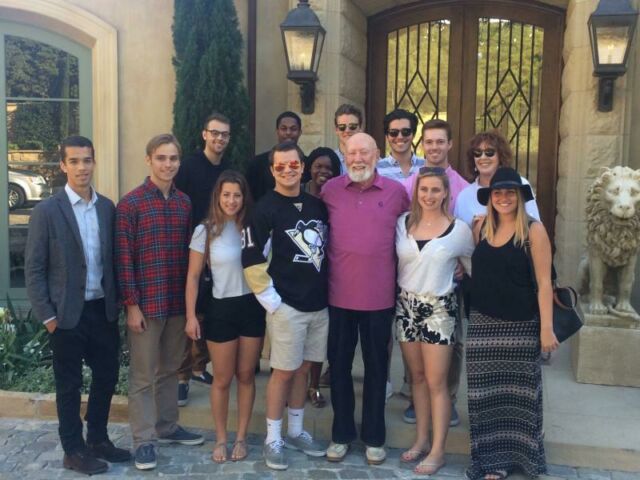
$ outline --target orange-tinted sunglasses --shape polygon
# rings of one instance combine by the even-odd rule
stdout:
[[[277,172],[282,173],[280,172],[284,172],[287,166],[292,170],[297,170],[301,168],[301,162],[298,160],[292,160],[287,163],[281,163],[273,165],[273,169]]]

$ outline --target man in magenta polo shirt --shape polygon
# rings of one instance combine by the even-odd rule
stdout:
[[[422,143],[425,159],[425,166],[440,167],[444,169],[449,180],[450,190],[450,202],[449,209],[451,214],[453,214],[457,197],[460,192],[470,184],[455,170],[451,166],[449,162],[448,155],[452,147],[452,131],[449,123],[440,119],[432,119],[424,124],[422,130]],[[415,183],[417,177],[417,173],[414,174],[404,180],[405,187],[410,198],[412,198],[413,191]]]
[[[354,416],[355,398],[351,373],[355,349],[360,335],[365,372],[363,390],[361,439],[366,445],[366,456],[369,464],[381,464],[385,458],[385,389],[387,377],[388,347],[395,302],[396,279],[395,228],[398,216],[409,208],[409,200],[403,187],[399,182],[380,176],[375,169],[380,154],[373,137],[363,133],[357,133],[348,140],[346,160],[347,174],[330,180],[320,194],[329,211],[329,326],[328,355],[331,372],[331,396],[334,413],[331,444],[327,452],[328,461],[341,461],[346,454],[350,443],[357,438]]]

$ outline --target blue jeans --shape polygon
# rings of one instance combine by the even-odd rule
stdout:
[[[368,446],[379,447],[384,445],[386,433],[384,413],[388,362],[388,345],[391,333],[391,324],[394,312],[393,308],[375,311],[360,311],[344,309],[329,306],[328,358],[331,372],[331,399],[334,412],[332,431],[332,441],[345,444],[355,440],[357,436],[354,416],[355,402],[352,374],[352,366],[359,335],[361,345],[364,368],[361,431],[361,439]]]

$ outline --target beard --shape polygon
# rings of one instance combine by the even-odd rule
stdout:
[[[366,182],[370,180],[374,174],[376,168],[372,167],[369,167],[365,169],[360,171],[355,171],[351,168],[348,168],[347,174],[352,182],[359,183]]]

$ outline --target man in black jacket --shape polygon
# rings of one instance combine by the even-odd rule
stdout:
[[[190,198],[192,207],[192,228],[203,222],[207,215],[213,188],[221,172],[228,168],[229,163],[224,156],[230,140],[230,121],[226,116],[215,111],[204,120],[201,134],[204,141],[204,148],[195,152],[183,161],[175,178],[175,186]],[[178,373],[178,406],[184,406],[188,403],[189,379],[211,386],[213,378],[206,370],[206,365],[209,361],[209,355],[204,338],[197,341],[188,340],[185,355],[184,361]],[[200,298],[196,308],[198,315],[203,315],[205,306]],[[211,292],[202,292],[205,295]]]

